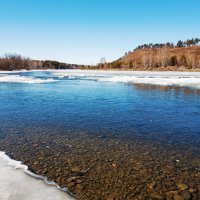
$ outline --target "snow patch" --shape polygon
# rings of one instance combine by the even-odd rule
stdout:
[[[55,80],[51,79],[45,79],[30,77],[26,76],[14,75],[0,75],[0,82],[3,82],[8,83],[6,82],[15,83],[42,83],[55,82]]]
[[[73,197],[69,196],[66,192],[59,190],[55,186],[57,185],[53,182],[48,182],[45,178],[41,176],[34,175],[32,172],[28,171],[28,167],[25,165],[21,164],[21,162],[10,159],[5,153],[0,151],[0,199],[3,200],[67,200],[74,199]],[[44,184],[46,183],[44,182],[48,183],[50,185]],[[42,179],[46,180],[45,182]]]

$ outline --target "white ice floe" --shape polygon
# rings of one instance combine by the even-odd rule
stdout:
[[[156,77],[151,76],[151,77],[146,76],[146,77],[127,76],[115,76],[117,77],[101,78],[100,77],[99,81],[112,82],[132,83],[141,84],[145,84],[162,85],[166,86],[168,85],[173,86],[171,85],[190,87],[200,88],[200,78],[194,77]]]
[[[137,84],[141,83],[143,84],[164,85],[169,85],[182,86],[187,87],[200,88],[200,72],[162,72],[140,71],[114,71],[92,70],[45,70],[51,73],[56,77],[64,79],[89,80],[105,82],[110,82],[133,83]],[[47,79],[40,78],[36,78],[29,76],[23,76],[24,72],[20,72],[20,75],[10,74],[6,74],[0,73],[0,82],[29,83],[46,83],[50,82],[59,81],[51,78]]]
[[[50,79],[44,79],[31,77],[18,75],[5,75],[0,74],[0,82],[3,82],[8,83],[6,82],[15,83],[44,83],[53,82],[56,80]]]
[[[79,78],[89,80],[93,80],[107,82],[113,82],[130,83],[134,83],[138,84],[140,83],[144,84],[163,85],[171,85],[189,87],[200,88],[200,73],[198,72],[154,72],[126,71],[106,71],[84,70],[86,71],[80,70],[64,70],[60,71],[53,71],[54,75],[57,75],[58,77],[69,78]]]
[[[49,185],[45,183],[42,179],[46,179],[42,177],[34,175],[34,174],[29,171],[28,172],[28,167],[22,164],[21,163],[21,162],[10,159],[5,153],[0,151],[0,200],[65,200],[74,199],[74,198],[70,196],[65,192],[57,189],[55,183],[45,181],[50,184]]]

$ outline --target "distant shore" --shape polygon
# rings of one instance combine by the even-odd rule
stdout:
[[[158,67],[160,68],[148,67],[149,68],[138,67],[133,69],[124,67],[118,68],[104,68],[90,67],[78,68],[74,68],[56,69],[52,68],[36,69],[27,69],[25,68],[9,70],[11,69],[0,69],[0,73],[5,72],[19,72],[36,71],[40,71],[57,70],[83,70],[83,71],[87,70],[92,71],[92,70],[97,71],[129,71],[136,72],[138,71],[143,72],[141,71],[148,72],[200,72],[200,67],[196,67],[190,68],[182,66],[180,67],[169,66],[165,67]]]
[[[132,72],[165,72],[200,72],[200,68],[196,68],[190,69],[182,67],[176,69],[173,67],[165,67],[167,68],[155,69],[157,68],[151,69],[141,69],[139,68],[134,70],[132,69],[124,68],[116,69],[104,68],[100,69],[94,68],[86,68],[80,69],[82,68],[72,69],[32,69],[26,70],[28,69],[12,70],[1,70],[0,68],[0,73],[17,72],[21,72],[38,71],[54,71],[73,70],[91,71],[108,71],[121,72],[125,71]]]

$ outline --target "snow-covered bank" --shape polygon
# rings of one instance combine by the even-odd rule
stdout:
[[[32,177],[30,177],[35,175],[33,174],[27,170],[27,166],[23,165],[18,161],[13,160],[8,157],[4,152],[0,152],[0,200],[62,200],[75,199],[71,197],[67,194],[67,193],[57,189],[55,185],[56,184],[50,185],[46,184],[42,179],[43,178],[38,176]]]
[[[189,72],[183,71],[185,72],[171,71],[132,71],[114,70],[81,70],[75,69],[77,70],[48,70],[51,72],[63,74],[68,74],[73,75],[77,74],[78,75],[82,74],[83,75],[130,75],[134,76],[141,75],[148,75],[153,76],[151,75],[158,76],[194,76],[200,76],[200,72]]]

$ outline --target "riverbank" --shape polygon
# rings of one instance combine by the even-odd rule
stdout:
[[[69,69],[50,69],[52,68],[46,69],[34,69],[26,70],[28,69],[12,70],[0,70],[0,73],[17,72],[40,71],[52,71],[57,70],[55,71],[71,70],[69,71],[74,70],[91,71],[106,71],[104,72],[111,71],[117,71],[121,72],[125,71],[132,72],[150,72],[148,73],[157,72],[163,72],[161,73],[170,72],[200,72],[200,67],[192,68],[182,67],[166,66],[168,67],[152,68],[141,68],[139,67],[134,69],[126,68],[120,68],[116,69],[112,68],[97,68],[93,67],[89,68],[85,68]]]

